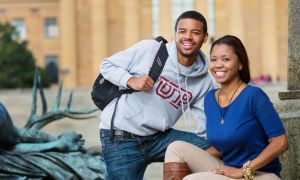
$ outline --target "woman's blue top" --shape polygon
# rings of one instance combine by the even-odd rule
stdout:
[[[285,134],[285,130],[277,112],[276,111],[267,95],[258,87],[247,85],[236,98],[232,101],[230,105],[221,109],[215,97],[216,89],[212,90],[206,95],[204,103],[207,120],[207,139],[216,149],[222,153],[223,159],[225,165],[240,168],[244,163],[257,157],[266,147],[269,143],[270,138]],[[259,170],[260,171],[274,173],[280,177],[281,166],[278,157]],[[225,114],[225,118],[223,115],[224,124],[220,123],[221,118],[221,113]]]

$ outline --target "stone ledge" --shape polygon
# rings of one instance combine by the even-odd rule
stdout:
[[[283,114],[289,113],[298,112],[300,111],[300,98],[299,100],[295,99],[291,99],[293,100],[277,101],[272,103],[274,103],[274,106],[278,112],[278,113]]]
[[[294,91],[280,92],[279,93],[279,99],[282,100],[298,99],[300,99],[300,90],[292,90]]]

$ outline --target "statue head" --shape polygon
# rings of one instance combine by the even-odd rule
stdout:
[[[15,145],[19,143],[19,135],[15,126],[14,126],[10,116],[4,105],[0,102],[0,149],[12,149]]]

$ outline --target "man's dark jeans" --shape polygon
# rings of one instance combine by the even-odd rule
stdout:
[[[111,130],[101,129],[100,134],[104,157],[108,173],[108,178],[111,180],[142,180],[146,169],[149,164],[153,162],[163,162],[164,158],[165,152],[169,144],[175,141],[179,140],[188,142],[193,144],[204,149],[206,149],[210,146],[205,139],[200,138],[194,133],[170,129],[165,132],[160,132],[153,135],[142,137],[131,137],[115,136],[114,140],[112,143],[108,132]],[[104,134],[108,136],[102,135]]]

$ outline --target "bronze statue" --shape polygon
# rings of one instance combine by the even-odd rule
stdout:
[[[66,117],[77,119],[86,119],[92,117],[85,114],[95,113],[96,109],[83,112],[75,111],[71,111],[72,93],[69,98],[67,107],[64,111],[59,110],[62,88],[62,84],[60,84],[56,101],[51,111],[48,113],[46,99],[42,88],[40,76],[37,69],[33,89],[33,100],[31,114],[24,128],[14,126],[10,116],[4,105],[0,101],[0,179],[86,179],[106,179],[106,172],[105,165],[100,152],[92,154],[84,148],[84,140],[81,134],[74,131],[65,132],[57,137],[52,136],[40,130],[44,126],[56,120]],[[36,115],[37,93],[39,89],[42,103],[42,116]]]

